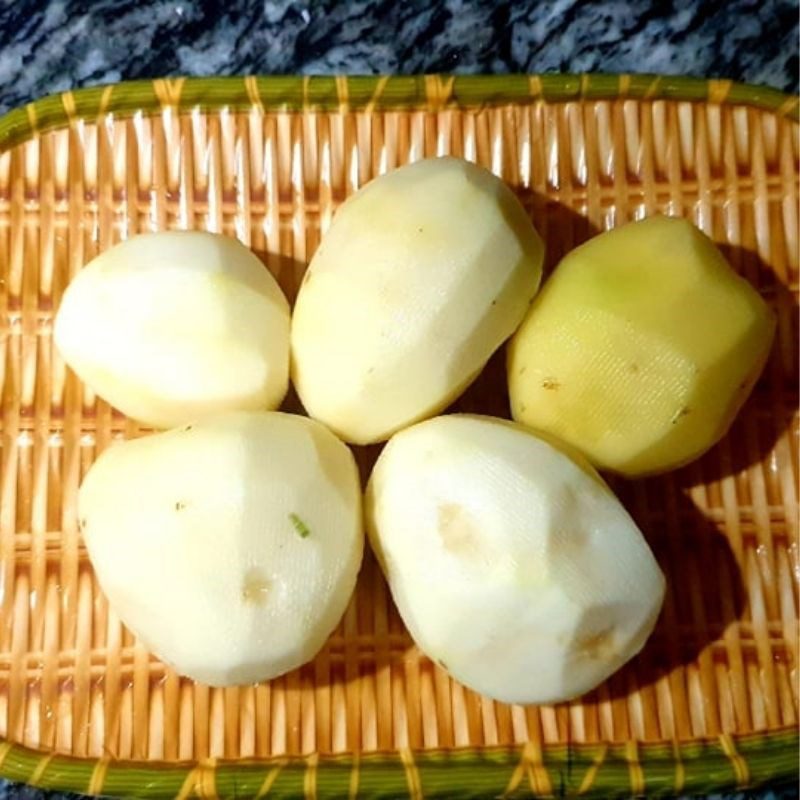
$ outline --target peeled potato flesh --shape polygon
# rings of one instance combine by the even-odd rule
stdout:
[[[395,435],[379,457],[368,485],[365,509],[368,534],[401,615],[418,647],[468,687],[504,702],[541,703],[570,699],[594,688],[640,650],[652,630],[662,604],[665,585],[663,575],[635,523],[590,466],[572,459],[556,446],[513,423],[489,417],[449,415],[422,422]]]
[[[360,484],[353,455],[325,426],[307,418],[275,412],[232,412],[185,427],[118,444],[105,451],[87,474],[79,493],[79,522],[99,583],[122,621],[155,653],[181,673],[215,686],[251,683],[277,676],[313,658],[339,621],[353,592],[363,548]]]
[[[703,453],[724,435],[760,374],[770,349],[775,325],[773,313],[753,287],[733,271],[713,243],[686,220],[657,216],[617,228],[600,235],[568,254],[550,277],[509,346],[508,377],[513,419],[566,441],[583,452],[596,466],[632,476],[663,471],[684,464]]]
[[[102,253],[77,274],[66,290],[55,321],[54,340],[65,361],[95,392],[130,417],[159,428],[174,427],[203,415],[230,410],[277,409],[288,391],[290,306],[276,281],[255,255],[237,240],[205,232],[172,231],[135,236]]]
[[[313,258],[298,295],[292,322],[292,378],[308,414],[326,423],[346,441],[363,444],[387,439],[394,431],[440,411],[466,387],[522,319],[539,285],[544,248],[523,207],[505,184],[488,171],[455,157],[424,160],[373,180],[341,207]]]

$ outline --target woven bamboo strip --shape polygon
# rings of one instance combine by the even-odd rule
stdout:
[[[649,778],[637,744],[667,740],[686,743],[714,737],[742,783],[749,767],[730,736],[797,726],[798,551],[797,478],[798,124],[767,109],[668,99],[533,99],[460,109],[449,100],[460,85],[435,83],[436,107],[385,108],[374,93],[358,107],[352,82],[340,108],[276,109],[259,81],[248,83],[247,103],[190,111],[184,104],[194,85],[159,84],[163,106],[132,117],[107,113],[73,121],[10,145],[0,161],[0,739],[73,756],[179,761],[402,750],[408,791],[420,791],[416,755],[431,749],[523,745],[504,780],[543,789],[551,780],[538,755],[560,744],[627,745],[613,759],[633,786]],[[557,707],[511,707],[482,698],[458,685],[411,646],[374,560],[367,556],[354,600],[334,635],[313,663],[268,684],[224,690],[198,686],[166,669],[127,633],[99,591],[77,530],[76,487],[95,457],[113,440],[147,433],[95,397],[62,363],[50,340],[53,315],[69,279],[97,252],[140,231],[187,227],[222,231],[252,246],[291,297],[338,204],[369,179],[400,164],[447,152],[473,158],[501,175],[518,194],[547,242],[547,267],[596,231],[659,211],[688,217],[721,245],[733,266],[761,290],[779,315],[779,335],[766,371],[730,434],[699,462],[665,477],[613,485],[645,531],[671,585],[663,617],[643,655],[586,698]],[[506,414],[502,359],[495,359],[457,407]],[[594,752],[580,777],[588,788],[605,768],[606,750]],[[215,772],[199,765],[186,786],[212,786]],[[377,452],[374,448],[356,454],[365,475]],[[323,766],[314,762],[305,782],[321,780]],[[263,773],[258,786],[280,779],[278,772]],[[90,785],[106,780],[103,761]],[[41,763],[36,777],[45,782],[50,766]],[[687,778],[680,761],[670,774]]]

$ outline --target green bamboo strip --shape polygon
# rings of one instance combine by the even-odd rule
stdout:
[[[65,791],[83,792],[88,788],[95,761],[75,759],[64,756],[50,756],[14,745],[0,766],[0,776],[16,782],[31,783],[43,788],[55,788]]]
[[[512,779],[520,758],[519,750],[487,751],[473,751],[469,754],[457,751],[450,753],[417,753],[416,762],[423,796],[427,798],[447,796],[448,791],[457,790],[460,797],[469,798],[481,798],[502,796]],[[530,793],[529,784],[524,783],[520,790]]]
[[[86,120],[93,120],[103,112],[125,117],[140,111],[153,112],[162,107],[245,110],[256,104],[269,111],[334,111],[344,107],[353,110],[429,109],[439,107],[477,108],[505,104],[524,104],[540,97],[549,102],[624,97],[738,103],[769,110],[798,121],[798,99],[766,87],[677,76],[592,74],[577,75],[549,73],[535,76],[518,75],[402,76],[350,76],[340,79],[330,76],[281,76],[178,78],[125,82],[109,86],[85,88],[43,98],[0,117],[0,152],[41,132]]]
[[[285,798],[303,796],[309,788],[309,768],[314,768],[314,794],[318,799],[346,797],[352,784],[353,756],[323,756],[311,763],[304,757],[196,764],[140,763],[102,759],[103,777],[100,783],[96,760],[46,755],[7,742],[0,749],[0,775],[16,782],[33,782],[44,788],[85,793],[90,789],[115,796],[132,795],[150,798],[176,797],[183,790],[189,795],[205,786],[222,797],[256,797]],[[414,786],[420,797],[444,797],[456,790],[463,797],[501,796],[514,797],[543,796],[547,794],[600,798],[628,796],[636,786],[631,786],[631,744],[608,745],[545,746],[533,761],[528,747],[414,752]],[[735,737],[726,735],[714,740],[677,745],[672,743],[638,744],[638,764],[648,796],[668,796],[680,790],[688,794],[728,791],[770,783],[785,783],[797,775],[798,732],[793,728],[778,732]],[[408,753],[373,753],[358,758],[358,790],[360,798],[401,797],[409,795]],[[529,771],[511,786],[520,764],[546,770],[549,786],[544,785]],[[683,786],[676,786],[676,751],[684,770]]]

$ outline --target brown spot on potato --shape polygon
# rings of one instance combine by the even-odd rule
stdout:
[[[267,601],[270,590],[270,582],[258,569],[250,569],[245,575],[242,586],[242,598],[245,603],[257,605],[262,605]]]
[[[691,409],[687,406],[684,406],[676,412],[671,421],[671,424],[674,425],[681,419],[690,413],[691,413]]]
[[[639,365],[635,363],[631,363],[628,368],[628,371],[633,374],[637,374],[640,370],[640,369]]]
[[[557,391],[560,387],[560,382],[556,378],[552,377],[547,377],[542,382],[542,388],[549,391]]]
[[[571,560],[578,558],[589,542],[590,537],[586,530],[580,527],[576,527],[568,530],[561,530],[555,533],[549,541],[548,548],[553,555],[558,555]]]
[[[526,372],[526,366],[522,366],[519,370],[518,374],[521,376],[522,375]]]
[[[175,506],[175,511],[181,511],[185,509],[187,504],[181,501],[176,501]]]
[[[613,633],[613,629],[610,628],[605,630],[576,639],[575,644],[575,648],[578,653],[584,657],[596,660],[604,660],[614,655],[615,651]]]
[[[86,528],[87,522],[86,518],[83,518],[79,519],[78,524],[79,531],[83,532]]]
[[[480,534],[470,514],[463,506],[453,503],[449,503],[439,506],[437,522],[439,535],[446,550],[459,557],[474,558],[481,552],[481,541]]]

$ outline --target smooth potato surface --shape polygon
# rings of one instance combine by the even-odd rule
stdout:
[[[353,592],[363,548],[360,484],[353,456],[345,445],[319,423],[308,418],[275,412],[232,412],[181,428],[114,445],[103,453],[87,474],[79,494],[79,523],[101,587],[123,622],[154,652],[181,673],[216,686],[250,683],[280,675],[312,658],[338,622]]]
[[[235,239],[204,232],[172,231],[135,236],[100,254],[77,274],[66,291],[55,321],[54,340],[63,357],[85,383],[128,416],[158,428],[174,427],[204,415],[231,410],[267,410],[279,407],[288,389],[290,316],[288,302],[274,278],[252,252]]]
[[[394,431],[441,410],[471,382],[491,355],[519,324],[540,282],[543,244],[519,202],[508,187],[489,172],[468,162],[452,158],[424,160],[377,178],[343,204],[314,256],[297,299],[292,322],[292,377],[305,408],[348,441],[362,444],[384,440]]]
[[[749,283],[734,273],[714,244],[686,220],[657,216],[603,233],[566,255],[549,279],[509,345],[508,377],[513,419],[558,437],[582,451],[595,466],[632,476],[668,470],[699,456],[723,436],[755,383],[770,350],[775,324],[771,310]]]
[[[540,703],[569,699],[592,689],[641,649],[652,629],[664,596],[664,577],[633,520],[590,466],[573,461],[561,449],[513,423],[489,417],[446,415],[422,422],[394,435],[379,458],[368,485],[365,507],[368,533],[404,622],[420,648],[470,688],[505,702]]]

